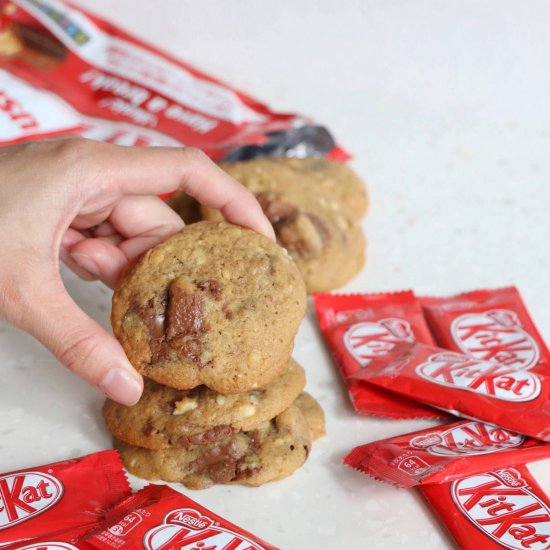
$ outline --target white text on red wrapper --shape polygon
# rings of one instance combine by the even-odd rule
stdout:
[[[143,537],[143,547],[147,550],[172,550],[176,548],[180,550],[262,550],[263,547],[250,540],[249,538],[230,529],[221,527],[217,521],[190,508],[174,509],[164,516],[163,523],[155,526],[147,531]],[[126,547],[129,541],[128,536],[150,513],[140,507],[114,525],[94,536],[94,538],[114,548]]]
[[[466,424],[452,428],[442,433],[425,434],[412,439],[410,443],[411,447],[425,450],[434,455],[441,456],[475,455],[491,453],[519,446],[526,440],[524,436],[496,426],[476,421],[472,421]]]
[[[39,472],[29,472],[21,474],[6,475],[0,478],[0,530],[22,522],[43,512],[55,505],[63,493],[63,487],[59,480],[47,474]]]
[[[513,311],[505,310],[492,310],[485,312],[464,314],[454,320],[451,325],[451,333],[454,341],[463,352],[479,360],[492,361],[516,368],[530,369],[536,364],[540,356],[539,349],[535,341],[523,328],[518,317]]]
[[[454,482],[451,486],[451,493],[454,501],[462,513],[480,530],[506,548],[521,550],[529,549],[538,550],[547,549],[550,536],[550,510],[539,498],[530,491],[518,472],[511,469],[468,477]]]
[[[423,378],[440,385],[468,391],[511,402],[524,402],[534,400],[540,395],[541,387],[540,377],[527,371],[508,368],[503,365],[481,361],[469,360],[462,355],[450,353],[441,353],[430,356],[428,360],[416,367],[416,373]]]
[[[390,352],[398,342],[407,342],[411,343],[415,341],[414,333],[410,324],[402,319],[388,318],[372,322],[363,322],[352,325],[344,335],[344,343],[346,348],[362,367],[366,366],[374,359]]]

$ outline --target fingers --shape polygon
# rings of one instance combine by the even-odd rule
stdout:
[[[181,229],[185,225],[180,217],[159,198],[152,196],[126,196],[112,210],[109,221],[92,230],[93,238],[86,238],[79,232],[80,238],[74,234],[74,230],[69,230],[62,242],[68,253],[62,257],[64,262],[82,278],[96,278],[113,287],[118,279],[121,269],[131,260]]]
[[[80,170],[86,173],[86,165],[90,164],[89,168],[94,170],[94,182],[101,186],[102,193],[117,191],[119,195],[155,195],[181,190],[193,197],[203,204],[212,208],[220,209],[229,222],[248,227],[274,240],[274,232],[253,194],[221,169],[199,150],[191,148],[138,148],[120,147],[94,143],[93,150],[86,155],[85,166]],[[81,139],[79,143],[91,143]]]
[[[164,201],[154,196],[130,196],[125,197],[113,208],[109,220],[114,230],[127,239],[142,236],[149,236],[158,238],[158,240],[165,239],[183,228],[184,222]]]
[[[112,285],[118,277],[121,268],[131,259],[178,230],[183,224],[172,212],[154,198],[144,196],[183,190],[207,206],[220,209],[229,221],[248,227],[273,238],[273,230],[253,195],[196,149],[175,148],[126,148],[81,139],[33,143],[11,149],[1,158],[2,178],[8,182],[1,186],[2,229],[0,252],[8,261],[0,262],[0,315],[34,335],[45,345],[71,370],[118,402],[129,405],[136,402],[142,390],[142,380],[129,363],[119,343],[105,330],[82,312],[67,294],[57,271],[59,255],[84,278],[99,278]],[[94,226],[98,226],[93,238],[88,231]]]
[[[134,370],[117,340],[94,321],[84,314],[68,295],[60,280],[56,279],[45,289],[38,286],[32,289],[24,289],[25,301],[18,306],[24,308],[18,315],[19,321],[18,325],[41,341],[67,368],[112,399],[124,405],[131,405],[137,402],[143,390],[143,382],[141,376]]]
[[[66,232],[61,241],[59,254],[60,258],[67,267],[82,279],[88,281],[97,280],[98,276],[85,269],[73,260],[70,255],[70,251],[73,246],[86,238],[82,233],[76,230],[69,228]]]
[[[194,163],[190,163],[188,170],[184,175],[182,190],[202,204],[206,206],[220,210],[226,219],[231,222],[242,226],[251,228],[275,241],[275,235],[271,224],[264,214],[253,193],[222,170],[216,164],[210,162],[206,168],[200,160],[202,156],[198,156]]]
[[[114,289],[122,270],[127,264],[129,259],[120,248],[106,241],[99,239],[85,239],[72,248],[69,257],[69,261],[65,260],[65,263],[78,275],[82,278],[88,280],[98,279],[110,287]],[[146,243],[142,245],[145,249],[150,248]],[[76,265],[76,270],[72,267]],[[81,273],[85,273],[83,277]]]

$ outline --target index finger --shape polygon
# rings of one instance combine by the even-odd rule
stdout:
[[[98,179],[98,185],[107,185],[106,192],[114,191],[121,195],[139,195],[162,194],[180,190],[185,192],[206,206],[220,210],[228,221],[254,230],[274,240],[274,231],[253,194],[209,159],[202,151],[192,148],[168,148],[164,147],[138,148],[117,146],[83,140],[78,140],[91,150],[86,152],[84,162],[89,162]]]

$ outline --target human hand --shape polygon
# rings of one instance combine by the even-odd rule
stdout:
[[[132,259],[182,228],[184,222],[156,195],[182,190],[207,206],[220,209],[229,221],[255,230],[273,239],[273,230],[253,195],[196,149],[120,147],[82,139],[64,139],[31,143],[0,148],[0,317],[35,336],[70,370],[117,402],[130,406],[138,400],[143,388],[142,378],[132,367],[117,340],[83,312],[67,293],[59,272],[60,258],[81,277],[89,280],[98,279],[110,286],[115,284],[122,268]]]

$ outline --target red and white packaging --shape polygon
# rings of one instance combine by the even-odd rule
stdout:
[[[105,524],[101,521],[83,527],[79,527],[56,533],[25,540],[25,541],[3,546],[1,550],[85,550],[89,546],[83,546],[87,543],[79,543],[85,535],[91,531],[95,531]]]
[[[445,483],[464,476],[539,460],[550,457],[550,444],[492,425],[470,420],[462,420],[453,423],[373,442],[356,447],[343,459],[344,463],[375,478],[404,488],[435,483]]]
[[[550,441],[550,377],[523,369],[518,369],[501,364],[476,360],[466,355],[421,344],[399,344],[387,356],[373,361],[368,368],[356,372],[352,377],[457,415],[489,423],[542,440]]]
[[[515,286],[492,290],[477,290],[446,298],[420,298],[424,312],[437,342],[441,347],[461,352],[476,359],[500,363],[508,366],[550,374],[550,353],[539,332],[535,326],[519,293]]]
[[[210,511],[184,495],[166,486],[149,485],[142,490],[128,498],[112,509],[107,516],[105,527],[99,532],[86,536],[76,547],[82,550],[142,549],[151,550],[277,550],[275,547]]]
[[[303,154],[326,154],[336,160],[345,160],[349,156],[336,146],[327,130],[314,124],[311,119],[293,113],[277,113],[249,96],[170,56],[73,4],[62,0],[0,0],[0,60],[0,145],[75,132],[89,138],[125,145],[197,146],[215,159],[235,160],[260,154],[284,154],[297,149]]]
[[[420,488],[422,494],[447,528],[461,550],[497,550],[501,549],[520,550],[547,550],[550,546],[550,500],[524,465],[467,476],[449,483],[425,485]]]
[[[328,347],[346,382],[353,405],[360,414],[383,416],[393,418],[446,418],[441,412],[412,400],[350,378],[356,372],[369,369],[373,360],[385,356],[400,342],[421,342],[432,345],[434,341],[426,323],[419,304],[412,291],[393,292],[395,293],[341,295],[314,293],[314,303],[321,332]]]
[[[10,544],[20,543],[32,538],[69,530],[84,531],[96,526],[98,521],[102,520],[107,510],[123,498],[129,495],[131,491],[117,451],[103,451],[83,457],[37,467],[10,472],[0,475],[0,547]]]

